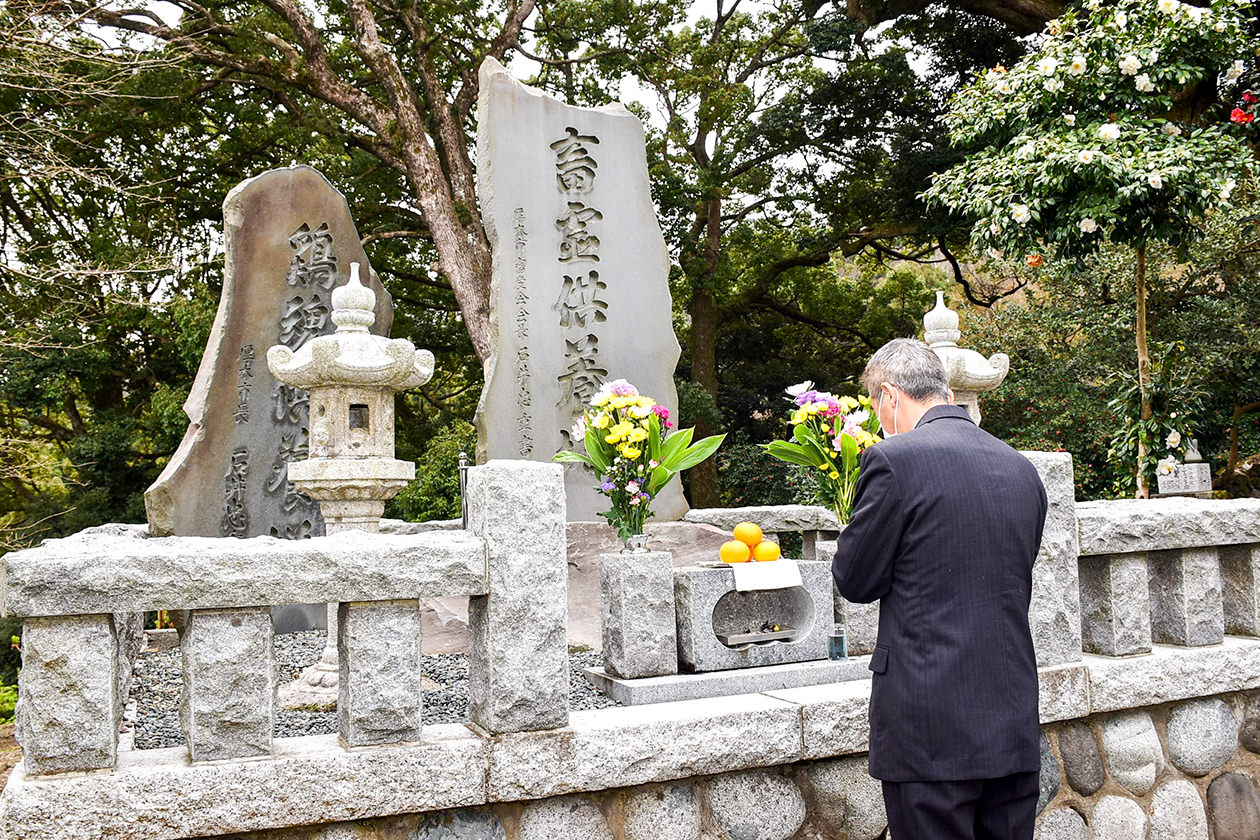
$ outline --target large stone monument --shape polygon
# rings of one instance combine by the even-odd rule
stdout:
[[[308,446],[308,392],[279,383],[268,370],[263,355],[276,343],[294,349],[316,336],[332,332],[331,297],[336,278],[347,274],[350,262],[368,263],[345,199],[318,171],[303,165],[265,172],[234,187],[224,202],[226,256],[224,283],[216,318],[189,397],[183,405],[191,423],[174,456],[145,495],[150,531],[156,535],[302,538],[325,533],[318,507],[286,478],[287,463],[306,457]],[[298,610],[277,608],[277,629],[305,629],[322,624],[323,608]],[[369,285],[376,295],[374,332],[387,336],[392,322],[392,299],[369,270]]]
[[[494,458],[546,461],[569,443],[569,430],[587,402],[605,380],[625,378],[676,414],[677,398],[672,376],[681,350],[673,331],[667,253],[650,195],[642,123],[619,103],[594,109],[573,107],[519,83],[492,57],[481,65],[478,110],[478,190],[485,226],[494,254],[491,299],[492,348],[477,417],[479,462]],[[589,473],[570,465],[565,471],[569,520],[593,520],[607,505]],[[651,505],[659,521],[677,519],[687,510],[676,478]]]

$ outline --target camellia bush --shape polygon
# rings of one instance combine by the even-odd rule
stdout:
[[[975,150],[960,164],[936,177],[924,197],[975,220],[972,237],[975,249],[1024,258],[1034,268],[1051,259],[1080,259],[1107,241],[1134,248],[1136,259],[1136,339],[1141,402],[1138,443],[1137,495],[1147,495],[1145,462],[1156,430],[1150,398],[1150,359],[1146,347],[1146,245],[1155,241],[1183,247],[1199,233],[1204,214],[1229,198],[1252,162],[1240,125],[1230,120],[1230,104],[1243,96],[1232,90],[1254,60],[1256,47],[1248,41],[1250,4],[1242,0],[1217,0],[1205,8],[1173,0],[1123,0],[1107,4],[1092,0],[1050,22],[1039,46],[1010,68],[997,66],[981,74],[955,98],[945,119],[952,141]]]

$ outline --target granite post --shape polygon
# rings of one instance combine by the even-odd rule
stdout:
[[[24,769],[28,775],[111,769],[116,760],[119,723],[117,642],[111,615],[106,614],[25,619],[22,637],[22,665],[15,730],[16,737],[22,748]]]
[[[1230,634],[1260,636],[1260,544],[1249,544],[1220,546],[1218,550],[1221,567],[1225,624],[1225,631]]]
[[[1148,552],[1152,638],[1153,642],[1195,646],[1221,643],[1224,636],[1224,617],[1220,565],[1214,547]]]
[[[672,556],[667,552],[652,552],[643,554],[603,554],[600,558],[600,572],[602,612],[602,650],[606,672],[625,679],[674,674],[678,671],[677,643]]]
[[[518,461],[493,461],[468,469],[468,530],[487,541],[489,594],[470,598],[469,711],[471,721],[493,733],[559,728],[568,722],[569,673],[566,632],[567,614],[567,572],[564,483],[560,465]]]
[[[1082,557],[1079,567],[1079,583],[1083,646],[1085,651],[1096,654],[1116,656],[1150,652],[1152,640],[1151,615],[1148,581],[1147,559],[1145,553],[1123,554]]]
[[[1048,506],[1039,552],[1033,570],[1033,583],[1029,617],[1039,668],[1080,660],[1082,651],[1082,626],[1080,593],[1078,577],[1079,547],[1078,527],[1075,509],[1075,488],[1072,456],[1068,453],[1027,451],[1022,453],[1034,465],[1046,491]]]
[[[681,351],[674,332],[668,280],[669,260],[650,191],[641,121],[619,104],[590,108],[573,107],[516,81],[500,62],[487,57],[480,68],[477,153],[478,196],[493,255],[491,290],[491,354],[485,365],[485,384],[477,411],[478,461],[513,458],[548,462],[556,451],[570,447],[569,430],[585,405],[605,380],[627,379],[676,415],[677,399],[673,375]],[[592,521],[606,506],[589,473],[571,464],[565,473],[569,521]],[[676,477],[652,503],[657,521],[678,520],[687,509]]]
[[[418,600],[341,603],[337,622],[339,675],[338,723],[340,740],[348,747],[419,741],[422,722],[422,671],[420,606]]]
[[[181,641],[183,688],[180,709],[180,720],[190,759],[196,762],[269,755],[271,751],[276,691],[272,622],[267,607],[197,610],[190,611]]]

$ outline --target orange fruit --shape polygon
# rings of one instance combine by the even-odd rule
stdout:
[[[731,540],[723,544],[719,551],[720,558],[723,562],[730,563],[741,563],[749,561],[751,553],[750,548],[745,543],[738,540]]]
[[[780,545],[772,541],[766,540],[755,546],[752,551],[752,556],[755,561],[764,562],[777,560],[781,555]]]
[[[751,522],[743,522],[734,527],[733,534],[734,539],[747,545],[750,549],[760,543],[763,539],[763,532],[759,526]]]

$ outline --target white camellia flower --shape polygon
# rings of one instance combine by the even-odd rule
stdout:
[[[1228,27],[1227,21],[1218,19],[1213,25],[1214,31],[1221,33],[1225,32]]]
[[[1078,76],[1083,74],[1087,68],[1087,60],[1085,56],[1078,54],[1071,59],[1068,70],[1070,74]]]
[[[1156,49],[1151,49],[1147,55],[1147,64],[1155,64],[1159,59],[1159,51]]]
[[[1135,76],[1135,85],[1138,91],[1146,93],[1154,92],[1155,87],[1148,74],[1143,73]]]
[[[1170,15],[1175,14],[1180,4],[1177,0],[1159,0],[1157,8],[1159,12]]]
[[[1202,19],[1206,11],[1203,8],[1187,4],[1184,4],[1184,11],[1195,23],[1199,23]]]
[[[1076,115],[1068,113],[1064,117],[1064,122],[1069,126],[1074,126],[1076,123]]]
[[[1081,150],[1077,156],[1079,161],[1084,164],[1091,164],[1095,159],[1096,153],[1091,150]]]
[[[1232,194],[1232,190],[1236,187],[1236,182],[1232,177],[1226,180],[1219,193],[1221,200],[1229,200]]]
[[[1182,438],[1180,433],[1176,430],[1171,430],[1166,439],[1166,446],[1170,449],[1176,448],[1180,445]]]
[[[1101,0],[1087,0],[1086,5],[1090,10],[1097,10],[1101,5]]]
[[[1061,79],[1049,78],[1044,81],[1043,86],[1047,92],[1054,93],[1061,91],[1064,87],[1064,83]]]
[[[1176,471],[1177,463],[1174,457],[1170,455],[1166,458],[1162,459],[1157,462],[1157,473],[1163,475],[1171,475]]]
[[[1141,61],[1136,55],[1128,54],[1120,61],[1119,66],[1121,73],[1125,75],[1135,75],[1143,66]]]
[[[1114,20],[1117,27],[1123,30],[1127,25],[1127,13],[1120,11],[1115,14]]]
[[[1017,150],[1016,157],[1021,160],[1027,160],[1034,155],[1036,148],[1034,143],[1030,141],[1026,143]]]
[[[990,232],[994,237],[1000,234],[1000,227],[997,221],[991,221],[989,228]]]
[[[1031,214],[1028,205],[1024,204],[1015,204],[1011,206],[1011,213],[1014,220],[1020,224],[1025,224],[1031,220]]]
[[[1058,60],[1052,57],[1044,57],[1037,62],[1037,70],[1043,75],[1049,76],[1054,74],[1057,70],[1058,66]]]
[[[1015,89],[1014,84],[1008,79],[1004,78],[997,84],[996,88],[997,92],[1004,95],[1009,95],[1013,93]]]
[[[1245,68],[1244,63],[1241,59],[1235,61],[1231,67],[1226,71],[1225,75],[1226,79],[1232,81],[1238,79],[1242,74]]]
[[[1078,226],[1082,233],[1090,234],[1096,232],[1098,229],[1098,224],[1092,217],[1086,217],[1079,222]]]
[[[1100,126],[1099,133],[1100,138],[1106,141],[1113,141],[1118,139],[1121,135],[1121,130],[1119,125],[1115,123],[1107,123]]]
[[[1162,189],[1163,185],[1161,176],[1157,173],[1148,173],[1147,177],[1147,181],[1150,187],[1154,189]]]
[[[1181,127],[1172,122],[1167,122],[1162,126],[1161,130],[1165,135],[1172,136],[1179,136],[1183,133]]]

